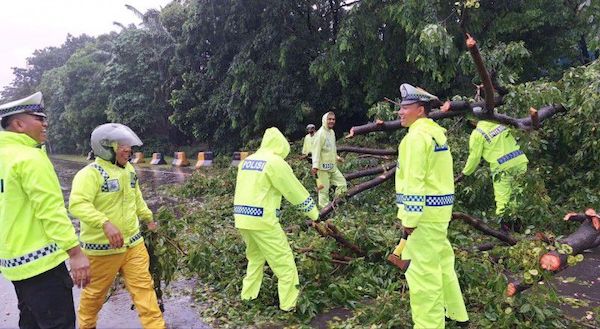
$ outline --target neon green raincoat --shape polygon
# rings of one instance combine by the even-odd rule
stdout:
[[[4,131],[0,131],[0,270],[7,279],[13,281],[27,279],[49,270],[57,266],[68,258],[66,251],[78,245],[76,233],[64,206],[64,201],[58,179],[53,166],[44,151],[37,146],[37,142],[25,134]]]
[[[286,311],[294,308],[297,300],[299,280],[293,254],[279,221],[282,195],[298,210],[313,220],[318,219],[318,212],[314,201],[307,191],[294,175],[293,171],[284,159],[289,153],[289,143],[277,128],[270,128],[265,131],[260,148],[254,153],[241,162],[238,168],[234,201],[234,211],[235,225],[239,230],[246,244],[247,272],[243,282],[241,296],[242,300],[251,300],[257,298],[263,277],[263,268],[266,260],[278,279],[278,290],[281,309]]]
[[[303,155],[307,155],[312,152],[313,144],[315,139],[315,135],[311,136],[309,132],[304,138],[302,152]]]
[[[496,214],[500,215],[510,201],[513,190],[521,188],[515,184],[515,177],[526,172],[527,168],[528,160],[525,154],[520,150],[519,146],[507,127],[493,122],[481,120],[471,134],[469,142],[469,156],[462,172],[465,176],[472,174],[480,163],[482,157],[489,163],[492,174],[496,204]]]
[[[126,252],[128,247],[132,247],[143,242],[139,227],[138,218],[147,221],[151,221],[153,217],[152,213],[143,199],[135,171],[132,165],[128,163],[123,168],[97,157],[95,162],[81,169],[76,175],[73,181],[69,202],[69,211],[81,221],[80,243],[85,253],[93,256],[108,255]],[[123,236],[125,246],[115,249],[111,248],[108,239],[103,232],[103,223],[109,221],[119,229]]]
[[[401,258],[412,260],[405,275],[410,289],[410,299],[414,328],[444,328],[444,316],[459,321],[467,321],[468,317],[454,268],[454,255],[452,247],[447,239],[447,229],[451,216],[454,197],[453,164],[444,129],[429,118],[419,118],[410,126],[407,134],[400,143],[398,165],[396,175],[396,201],[399,208],[398,217],[405,227],[416,228],[408,238]]]
[[[312,159],[313,163],[312,167],[318,169],[317,175],[318,201],[319,207],[323,208],[330,202],[329,193],[329,189],[331,185],[336,186],[335,195],[337,196],[343,193],[347,190],[347,182],[343,175],[336,165],[337,159],[337,155],[336,140],[334,131],[327,126],[327,119],[328,113],[325,113],[322,118],[322,125],[319,130],[315,133],[314,137],[312,152]]]

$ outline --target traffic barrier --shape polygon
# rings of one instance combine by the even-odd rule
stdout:
[[[158,165],[167,164],[162,153],[153,153],[152,158],[152,159],[150,162],[150,164],[154,165]]]
[[[135,151],[134,156],[131,161],[132,164],[144,163],[145,162],[143,153],[141,152],[136,152]]]
[[[212,166],[213,160],[213,152],[209,151],[205,151],[207,152],[199,152],[198,155],[198,159],[195,166],[195,169],[199,169],[201,167],[208,167]]]
[[[234,152],[233,155],[232,159],[231,166],[238,166],[240,162],[246,158],[249,154],[249,152]]]
[[[185,152],[174,152],[174,158],[171,165],[179,167],[189,166],[190,164],[188,160]]]

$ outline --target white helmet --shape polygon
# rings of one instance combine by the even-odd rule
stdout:
[[[91,135],[91,146],[95,155],[107,161],[114,162],[115,160],[115,151],[117,145],[138,146],[144,145],[139,138],[130,128],[122,124],[116,123],[108,123],[99,126],[94,129]]]

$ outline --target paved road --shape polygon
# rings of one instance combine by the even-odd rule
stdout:
[[[165,291],[165,308],[164,317],[167,324],[170,329],[204,329],[210,327],[202,322],[198,315],[191,297],[191,290],[194,285],[192,281],[180,281],[172,284],[170,288]],[[120,328],[142,328],[135,310],[131,310],[131,300],[127,291],[123,290],[119,290],[113,294],[109,300],[103,307],[99,315],[99,320],[97,326],[98,329],[107,328],[113,329]],[[19,315],[16,297],[12,284],[0,275],[0,328],[17,328]],[[74,288],[73,290],[76,309],[79,302],[80,289]]]
[[[196,285],[192,281],[178,281],[173,283],[164,291],[165,311],[164,316],[169,329],[211,328],[202,322],[195,307],[191,290]],[[131,309],[131,300],[126,290],[118,290],[104,306],[99,315],[98,329],[105,328],[142,328],[136,311]],[[170,170],[155,171],[151,169],[138,169],[138,174],[144,183],[144,192],[151,192],[165,184],[182,183],[191,172],[190,168],[174,168]],[[0,328],[17,328],[19,315],[16,297],[12,284],[0,274]],[[69,193],[72,179],[77,171],[86,164],[57,159],[52,159],[56,169],[66,200]],[[80,289],[74,288],[74,300],[77,308],[80,293]],[[78,228],[78,223],[74,223]]]

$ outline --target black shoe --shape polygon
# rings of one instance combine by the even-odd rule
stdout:
[[[449,322],[452,322],[456,323],[457,326],[461,328],[468,328],[470,322],[469,321],[469,320],[461,322],[462,321],[457,321],[447,317],[445,317],[445,320]]]

